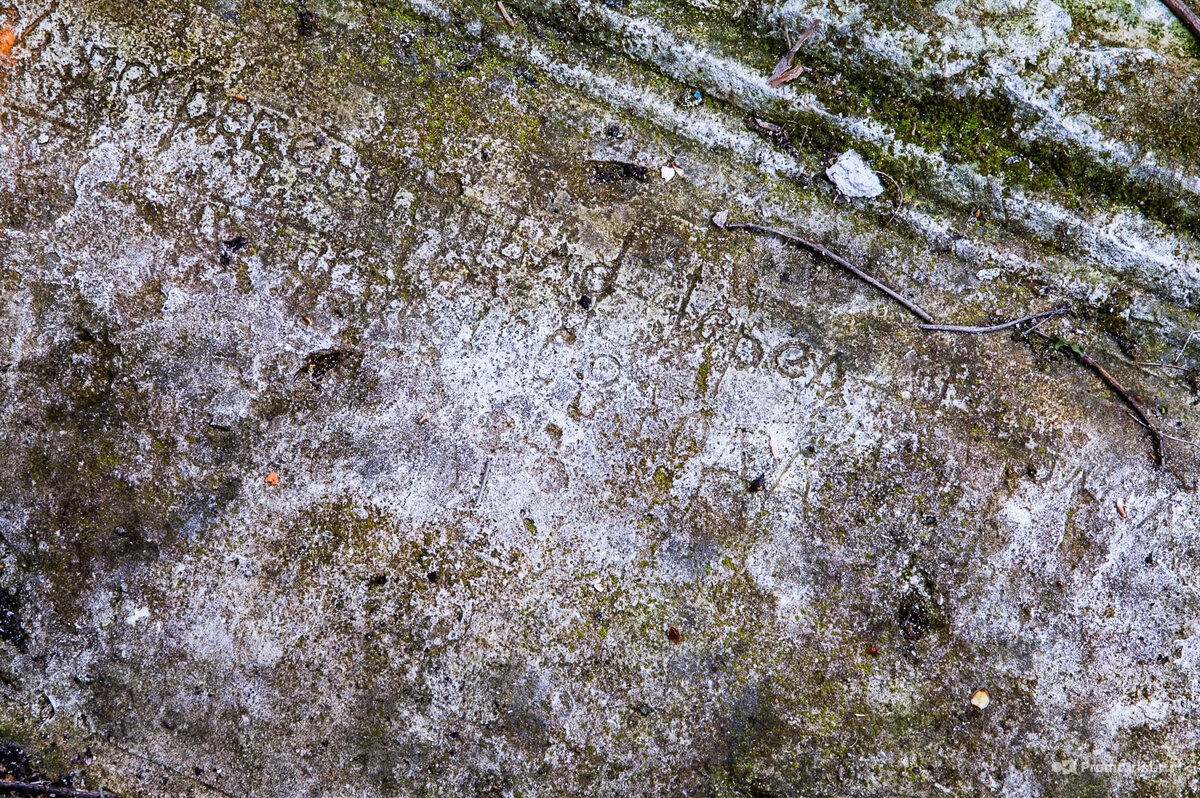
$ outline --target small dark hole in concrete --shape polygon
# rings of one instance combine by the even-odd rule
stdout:
[[[324,350],[312,353],[306,357],[305,364],[300,373],[307,372],[314,382],[319,382],[341,363],[345,353],[339,350]]]
[[[925,633],[929,624],[928,612],[919,598],[910,594],[901,601],[896,614],[897,620],[905,637],[910,641],[916,641]]]
[[[301,8],[298,13],[298,32],[301,37],[307,37],[313,35],[317,30],[317,16],[312,10]]]

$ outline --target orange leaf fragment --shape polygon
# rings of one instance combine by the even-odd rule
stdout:
[[[265,478],[265,483],[271,485],[279,485],[279,476],[277,472],[271,471]]]

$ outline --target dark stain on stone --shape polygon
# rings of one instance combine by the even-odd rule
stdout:
[[[235,435],[208,427],[208,412],[190,451],[206,476],[189,485],[175,479],[174,458],[182,428],[171,429],[160,422],[149,397],[155,388],[176,385],[176,376],[157,361],[154,348],[119,342],[118,330],[137,325],[133,313],[121,328],[73,292],[66,289],[46,297],[47,305],[68,316],[73,334],[16,364],[21,378],[11,398],[29,413],[29,425],[0,428],[0,450],[19,453],[0,472],[8,487],[8,501],[32,508],[21,532],[8,536],[18,572],[33,572],[46,578],[26,585],[21,597],[24,608],[34,607],[63,624],[81,608],[90,587],[99,582],[122,578],[186,533],[199,530],[239,494],[240,484],[226,467],[245,443]],[[19,636],[19,620],[4,617],[0,634]],[[159,297],[155,287],[146,296]]]
[[[908,642],[911,650],[917,641],[932,631],[944,630],[948,625],[948,608],[939,605],[931,598],[937,595],[936,586],[928,574],[918,572],[922,577],[922,583],[909,588],[899,601],[895,616],[900,630]]]
[[[795,739],[787,722],[781,717],[773,700],[774,693],[765,683],[748,687],[732,700],[717,724],[723,749],[719,756],[737,795],[756,796],[760,798],[773,798],[797,794],[796,782],[814,786],[820,780],[808,753],[791,747]],[[774,761],[786,749],[788,762],[786,766],[778,769],[767,764]]]
[[[21,600],[20,591],[13,589],[0,589],[0,638],[16,647],[22,653],[27,652],[27,637],[20,618]]]
[[[617,161],[596,162],[593,166],[593,174],[590,181],[594,184],[607,184],[632,179],[643,182],[648,180],[649,171],[647,167],[641,166],[633,163]]]
[[[318,18],[316,13],[306,8],[300,8],[298,12],[298,33],[301,38],[312,36],[317,32],[318,24]]]
[[[30,783],[36,780],[43,780],[42,775],[34,768],[28,755],[19,747],[10,743],[0,742],[0,778],[11,776],[13,780],[25,783]]]
[[[347,357],[348,353],[338,349],[327,349],[311,353],[306,357],[304,365],[296,375],[307,374],[313,382],[319,382],[342,363]]]
[[[513,74],[518,83],[523,83],[536,88],[539,84],[537,78],[529,68],[522,65],[513,69]]]
[[[486,725],[491,733],[501,735],[513,744],[531,752],[542,752],[550,745],[549,726],[545,711],[537,693],[537,680],[534,672],[515,662],[500,664],[486,679],[488,693],[493,697],[492,706],[496,718]]]
[[[63,343],[41,358],[22,363],[22,369],[38,384],[51,387],[53,398],[47,403],[40,445],[31,448],[21,478],[21,489],[30,493],[39,509],[30,525],[42,542],[25,541],[23,564],[40,563],[70,582],[81,572],[104,572],[96,560],[111,566],[126,555],[149,556],[157,549],[149,528],[156,513],[141,499],[139,488],[120,473],[125,453],[121,442],[130,417],[140,417],[141,409],[126,406],[137,399],[113,387],[123,368],[123,353],[105,326],[84,324],[73,340]]]

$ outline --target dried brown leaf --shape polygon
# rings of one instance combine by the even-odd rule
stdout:
[[[802,33],[786,54],[775,66],[768,83],[773,87],[777,87],[794,79],[808,68],[800,65],[793,66],[793,61],[800,48],[815,32],[819,23],[814,21]]]

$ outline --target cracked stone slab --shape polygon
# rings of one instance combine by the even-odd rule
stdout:
[[[1197,450],[1197,350],[1179,351],[1199,322],[1195,47],[1157,4],[721,5],[511,0],[512,27],[494,6],[454,2],[240,2],[23,1],[0,15],[0,58],[0,478],[0,767],[131,795],[1188,795],[1197,791]],[[983,325],[1068,305],[1041,328],[1055,341],[924,332],[900,306],[809,253],[726,225],[749,220],[816,241],[925,307],[939,323]],[[896,180],[899,203],[847,203],[821,173],[847,151]],[[1096,358],[1168,432],[1166,469],[1155,469],[1146,433],[1096,376],[1070,357],[1072,344]],[[778,90],[766,83],[793,30],[820,26],[795,58],[807,71]]]

